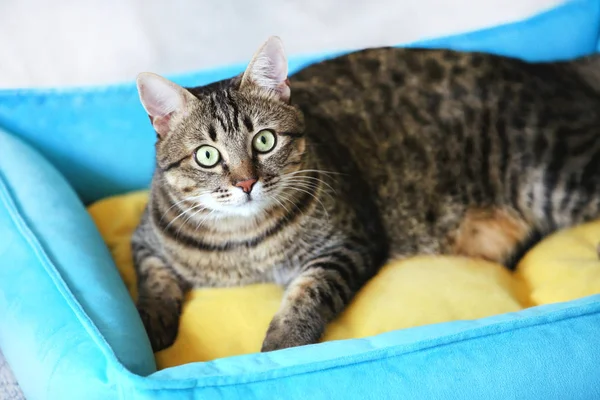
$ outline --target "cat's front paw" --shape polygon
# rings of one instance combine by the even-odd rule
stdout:
[[[269,327],[265,338],[262,345],[261,352],[265,352],[316,343],[324,330],[324,324],[316,320],[311,321],[286,319],[275,317]]]
[[[166,348],[173,344],[177,335],[180,315],[180,304],[175,301],[165,301],[141,298],[137,304],[137,308],[149,338],[153,351],[156,352]]]

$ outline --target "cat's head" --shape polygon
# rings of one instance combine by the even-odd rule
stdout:
[[[150,118],[158,137],[156,148],[157,166],[172,195],[177,199],[186,199],[218,214],[229,215],[252,215],[282,202],[287,181],[300,167],[305,148],[302,113],[290,104],[290,88],[287,76],[288,66],[280,38],[271,37],[256,53],[244,73],[234,78],[204,87],[188,90],[155,74],[143,73],[138,76],[137,85],[141,101]]]

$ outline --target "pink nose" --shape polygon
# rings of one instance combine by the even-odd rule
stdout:
[[[257,181],[257,179],[253,178],[251,178],[246,180],[240,181],[235,184],[236,187],[240,187],[245,193],[250,193],[252,189],[252,188]]]

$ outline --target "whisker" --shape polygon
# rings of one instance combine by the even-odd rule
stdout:
[[[168,228],[177,219],[193,210],[198,209],[198,210],[191,215],[189,215],[187,219],[180,225],[177,231],[178,235],[180,231],[183,226],[184,225],[193,217],[200,212],[201,212],[207,209],[202,204],[198,204],[198,205],[192,207],[185,210],[167,224],[166,228]]]
[[[277,202],[289,215],[290,211],[275,195],[271,195],[270,198]]]
[[[317,184],[311,182],[307,183],[303,182],[285,182],[282,186],[282,187],[286,187],[297,186],[304,189],[316,191],[318,188],[319,192],[321,192],[326,195],[332,200],[334,200],[333,196],[329,193],[326,191],[322,191],[320,186]]]
[[[319,183],[323,183],[332,190],[334,194],[337,194],[335,190],[329,185],[325,182],[318,180],[317,182],[309,181],[304,181],[299,178],[289,179],[291,178],[285,178],[283,185],[297,185],[305,189],[319,189],[319,192],[321,192],[328,196],[333,202],[334,198],[328,190],[322,190],[322,187],[319,186]]]
[[[321,189],[319,185],[319,183],[323,183],[329,188],[333,191],[334,194],[337,194],[333,188],[329,185],[326,183],[321,181],[317,182],[309,181],[304,181],[300,179],[296,179],[292,180],[288,179],[284,181],[284,185],[287,184],[296,184],[302,187],[310,189],[314,189],[318,188]],[[327,195],[333,200],[333,196],[326,190],[322,191]]]
[[[208,219],[216,210],[213,209],[213,210],[204,217],[196,226],[194,230],[195,233]]]
[[[189,201],[199,200],[202,195],[209,193],[209,191],[204,191],[199,194],[187,197],[173,204],[166,210],[165,211],[161,217],[160,221],[162,221],[169,211],[174,207],[184,202]]]
[[[303,192],[313,197],[322,207],[325,213],[328,220],[329,220],[329,214],[325,206],[317,196],[310,192],[301,188],[300,188],[293,186],[289,186],[290,189],[292,189]]]
[[[293,178],[295,180],[305,180],[316,181],[324,184],[325,185],[335,193],[336,193],[336,190],[328,183],[324,180],[316,177],[308,176],[301,176],[297,177],[287,177],[283,179],[291,179]]]
[[[184,225],[193,218],[199,213],[206,210],[207,208],[208,207],[204,207],[199,209],[192,214],[187,217],[185,221],[183,221],[182,225]],[[191,211],[197,208],[197,206],[195,206],[185,211],[187,212]]]
[[[303,216],[305,216],[305,214],[303,210],[298,206],[298,204],[282,193],[280,192],[276,194],[285,201],[289,202],[291,204],[299,211],[300,211]]]
[[[313,172],[320,173],[326,175],[346,175],[348,174],[338,172],[321,170],[317,169],[302,169],[304,170],[300,170],[285,174],[283,175],[287,175],[290,176],[306,172]]]

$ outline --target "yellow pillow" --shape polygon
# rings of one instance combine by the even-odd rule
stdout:
[[[600,220],[558,232],[546,238],[527,254],[518,265],[516,277],[523,283],[533,304],[545,304],[568,301],[587,296],[600,293]]]
[[[497,314],[516,311],[532,304],[540,304],[566,300],[600,292],[600,267],[596,247],[600,233],[600,222],[560,233],[544,241],[523,260],[516,278],[500,265],[484,261],[457,257],[443,257],[421,256],[399,262],[390,262],[361,290],[347,310],[327,328],[323,341],[363,337],[397,329],[461,319],[475,319]],[[283,292],[282,288],[271,283],[235,288],[220,288],[196,289],[189,293],[184,304],[178,336],[173,346],[157,353],[156,357],[159,368],[259,351],[267,326],[279,306]],[[88,208],[112,254],[133,299],[137,298],[136,279],[133,267],[129,240],[140,218],[147,200],[147,191],[103,199]]]

